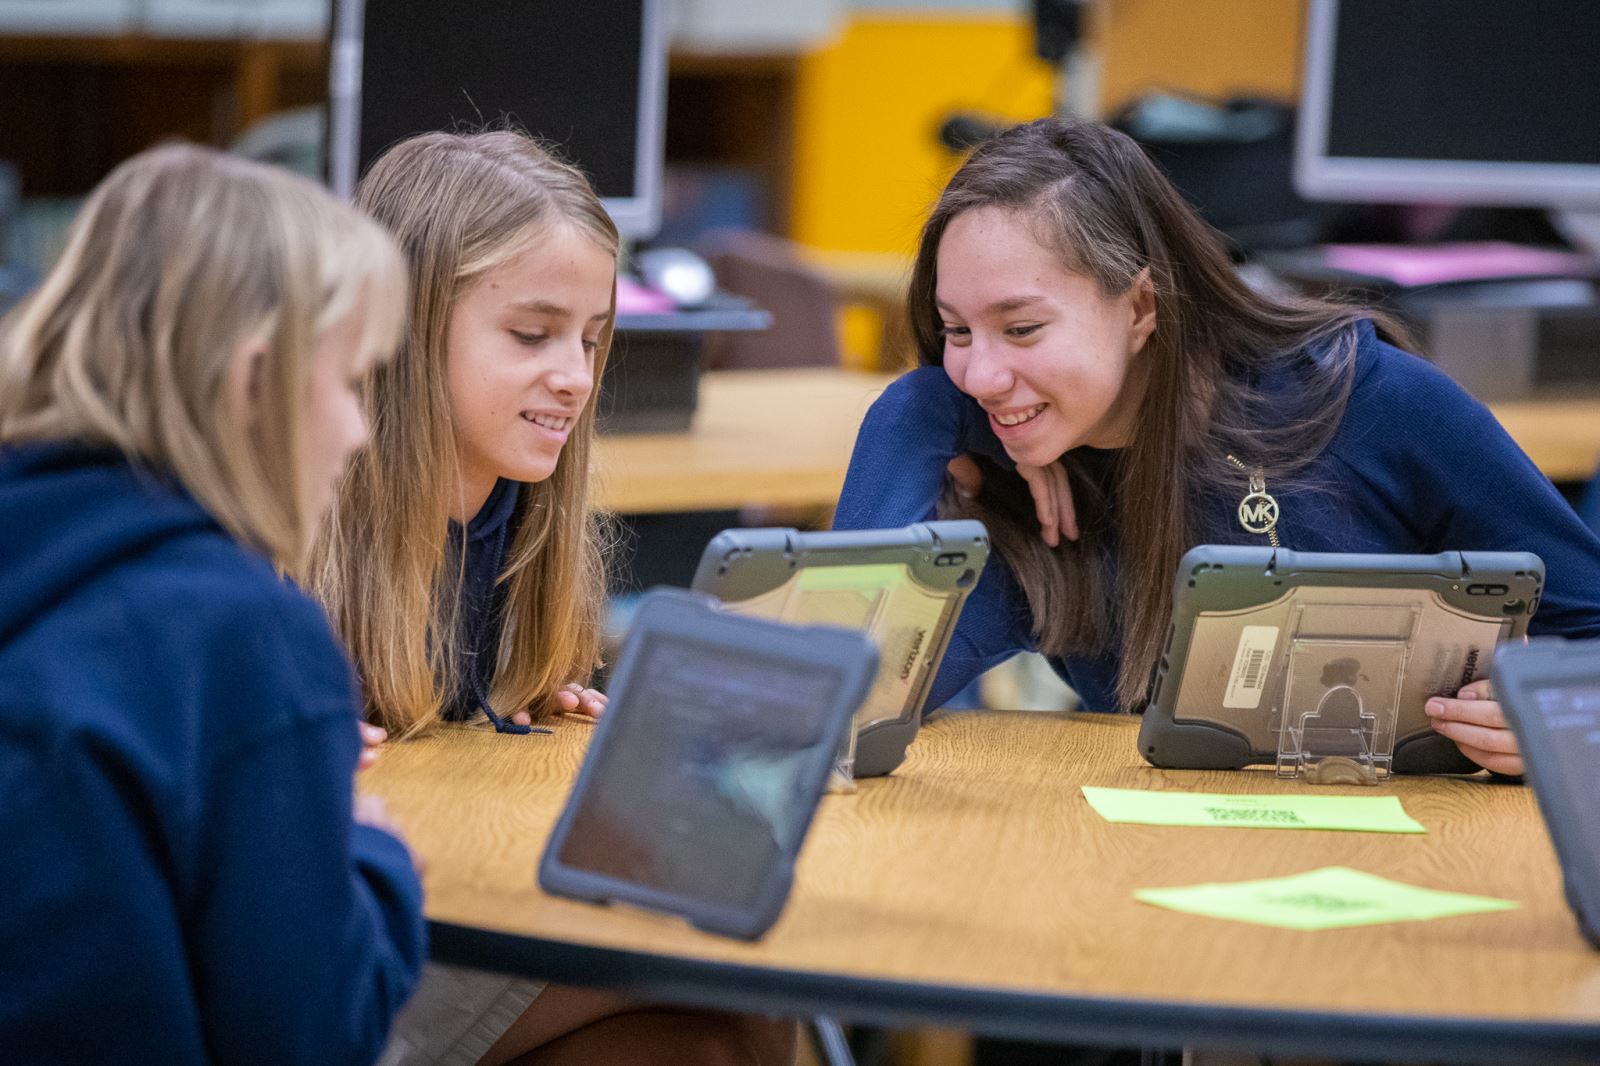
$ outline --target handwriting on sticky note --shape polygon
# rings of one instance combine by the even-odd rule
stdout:
[[[1406,921],[1417,921],[1518,908],[1514,901],[1422,888],[1344,867],[1327,867],[1292,876],[1233,883],[1209,883],[1183,887],[1137,890],[1134,898],[1154,905],[1191,914],[1299,930],[1317,930]]]
[[[1396,796],[1244,795],[1106,788],[1086,786],[1081,790],[1090,804],[1101,816],[1112,822],[1195,827],[1244,827],[1282,829],[1361,831],[1396,833],[1426,833],[1426,829],[1407,814]]]
[[[1243,825],[1257,825],[1257,824],[1305,827],[1306,823],[1297,811],[1278,807],[1229,807],[1217,805],[1201,808],[1217,824]]]

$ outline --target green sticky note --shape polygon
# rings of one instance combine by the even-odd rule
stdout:
[[[1340,830],[1399,833],[1426,833],[1426,829],[1407,814],[1396,796],[1364,797],[1313,795],[1243,795],[1106,788],[1083,786],[1083,794],[1101,816],[1112,822],[1181,826]]]
[[[1328,867],[1292,876],[1234,883],[1208,883],[1185,887],[1137,890],[1134,897],[1147,903],[1192,914],[1300,930],[1316,930],[1407,921],[1419,921],[1460,915],[1515,909],[1520,905],[1514,901],[1420,888],[1344,867]]]

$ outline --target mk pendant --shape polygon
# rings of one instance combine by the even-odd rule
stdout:
[[[1254,489],[1241,500],[1238,509],[1238,519],[1242,527],[1248,532],[1254,534],[1269,534],[1275,527],[1279,518],[1279,506],[1275,498],[1262,489]]]

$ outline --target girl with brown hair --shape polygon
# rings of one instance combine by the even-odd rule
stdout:
[[[998,556],[967,604],[928,705],[935,708],[984,670],[1025,649],[1043,652],[1091,710],[1141,709],[1170,624],[1172,576],[1184,551],[1200,543],[1281,544],[1294,550],[1393,553],[1504,549],[1536,552],[1547,564],[1548,581],[1532,632],[1600,635],[1600,543],[1485,409],[1429,364],[1405,352],[1405,331],[1383,314],[1335,302],[1257,292],[1243,282],[1214,232],[1130,139],[1099,124],[1046,119],[1009,129],[977,149],[948,183],[924,227],[910,285],[909,314],[922,367],[891,385],[863,424],[836,516],[838,529],[898,525],[938,515],[980,517],[989,527]],[[1435,726],[1476,762],[1497,772],[1521,772],[1516,744],[1484,681],[1428,703]],[[1251,496],[1271,497],[1271,508],[1240,506]]]

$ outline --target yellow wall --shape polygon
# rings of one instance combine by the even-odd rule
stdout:
[[[911,253],[922,216],[958,160],[935,140],[938,126],[954,110],[970,110],[1009,120],[1026,120],[1050,111],[1055,73],[1032,55],[1032,26],[1020,1],[1014,10],[855,12],[832,43],[801,58],[797,78],[790,236],[819,250]],[[1141,92],[1163,88],[1219,97],[1251,92],[1289,99],[1297,96],[1304,0],[1100,0],[1092,30],[1101,62],[1100,109],[1108,115]]]
[[[798,76],[790,236],[804,244],[827,250],[911,252],[922,216],[959,160],[936,141],[937,128],[953,110],[974,110],[1018,121],[1049,113],[1052,71],[1033,56],[1031,30],[1019,13],[862,14],[851,16],[832,45],[801,58]]]

